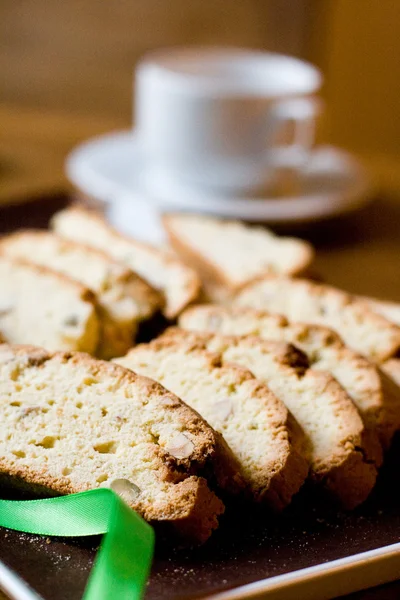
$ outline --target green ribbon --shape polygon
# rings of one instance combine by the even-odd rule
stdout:
[[[67,496],[40,500],[22,501],[0,500],[0,526],[20,531],[49,536],[81,537],[105,533],[83,596],[84,600],[140,600],[143,596],[151,565],[154,546],[154,531],[137,513],[132,510],[110,489],[102,488]]]

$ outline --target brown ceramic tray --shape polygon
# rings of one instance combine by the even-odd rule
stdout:
[[[231,506],[219,529],[204,547],[188,550],[169,547],[165,540],[159,540],[147,594],[147,600],[180,600],[206,597],[221,600],[262,597],[274,599],[329,598],[396,579],[400,569],[400,488],[397,484],[400,444],[398,440],[388,459],[377,486],[369,500],[353,513],[340,513],[322,498],[315,498],[315,490],[305,489],[286,512],[278,518],[267,517],[262,510],[249,507]],[[95,538],[86,541],[50,539],[0,529],[0,560],[16,572],[46,600],[78,600],[82,594],[99,540]]]

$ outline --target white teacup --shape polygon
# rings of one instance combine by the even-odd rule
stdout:
[[[306,159],[314,139],[314,126],[318,103],[312,95],[321,87],[322,78],[320,72],[310,64],[294,58],[272,53],[236,49],[190,48],[153,52],[140,62],[136,71],[135,124],[139,143],[147,164],[146,177],[148,181],[155,178],[160,182],[173,180],[196,186],[208,186],[221,191],[253,191],[265,185],[276,167],[277,157],[286,157],[293,166],[300,166]],[[294,124],[292,141],[284,146],[280,146],[278,140],[282,130],[291,120]]]

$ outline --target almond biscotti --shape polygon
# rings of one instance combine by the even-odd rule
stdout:
[[[377,432],[383,448],[388,449],[395,432],[400,429],[400,390],[377,366],[356,352],[347,347],[335,332],[321,325],[310,325],[288,321],[285,317],[246,307],[209,305],[198,305],[187,309],[179,318],[179,325],[187,330],[216,332],[225,335],[253,335],[268,340],[276,340],[291,343],[305,352],[313,369],[330,372],[343,387],[356,405],[368,428]]]
[[[299,440],[293,438],[301,433],[291,428],[287,409],[264,384],[256,380],[250,372],[237,366],[223,365],[219,355],[208,352],[195,344],[167,339],[160,339],[133,348],[126,356],[116,360],[120,364],[141,374],[150,376],[178,395],[190,406],[199,412],[225,439],[240,464],[242,474],[254,499],[265,502],[274,509],[279,510],[285,507],[303,483],[308,471],[308,464],[296,447]]]
[[[63,275],[39,266],[0,256],[0,330],[4,339],[10,343],[39,344],[49,350],[76,350],[92,353],[96,351],[100,329],[94,296],[91,291],[79,283]]]
[[[399,326],[400,326],[400,303],[398,303],[376,299],[377,298],[364,297],[362,296],[357,298],[364,302],[375,312],[385,317],[385,318]]]
[[[381,366],[382,370],[395,382],[397,386],[400,386],[400,358],[394,358],[386,361]]]
[[[162,297],[135,273],[100,251],[62,238],[50,232],[36,230],[19,232],[0,239],[0,254],[44,266],[64,274],[82,283],[95,293],[98,301],[100,323],[101,327],[99,343],[95,353],[98,357],[108,359],[125,353],[132,345],[139,323],[151,317],[162,307]]]
[[[166,302],[164,312],[167,318],[174,319],[185,307],[198,298],[201,287],[201,283],[196,273],[173,255],[167,252],[119,234],[114,230],[96,213],[77,207],[72,207],[60,212],[53,217],[52,225],[56,232],[65,238],[92,246],[107,253],[136,272],[153,286],[164,293]]]
[[[322,482],[345,508],[353,508],[365,500],[374,486],[377,474],[377,468],[381,461],[380,448],[373,443],[353,402],[334,378],[327,373],[315,371],[303,364],[298,351],[292,346],[281,342],[267,341],[255,336],[225,336],[214,334],[191,332],[176,328],[170,328],[163,334],[162,339],[185,340],[193,344],[203,345],[207,350],[220,353],[224,362],[237,364],[249,369],[260,381],[264,382],[285,405],[293,415],[305,434],[304,454],[311,467],[310,475],[316,482]]]
[[[256,277],[267,274],[279,274],[294,275],[305,271],[313,260],[314,252],[310,244],[299,239],[279,237],[264,227],[249,226],[237,221],[225,221],[201,215],[181,214],[169,214],[163,216],[163,223],[173,248],[185,261],[199,272],[205,282],[212,281],[221,284],[232,291]]]
[[[147,520],[170,523],[181,535],[193,541],[204,542],[218,525],[218,517],[224,510],[223,504],[209,488],[202,475],[212,473],[218,457],[216,434],[198,414],[157,383],[114,364],[96,360],[81,353],[50,353],[35,347],[2,345],[0,351],[0,477],[37,490],[46,490],[56,494],[68,494],[105,486],[123,493],[124,499]]]
[[[400,328],[372,310],[362,302],[346,292],[329,286],[316,283],[308,280],[292,279],[284,277],[265,277],[246,286],[237,295],[234,300],[235,306],[247,306],[258,309],[282,314],[291,320],[325,325],[337,331],[347,345],[374,361],[380,363],[396,355],[400,350]]]
[[[386,318],[388,320],[400,327],[400,303],[385,301],[367,297],[359,297],[359,299],[367,304],[370,309]],[[382,364],[381,367],[384,372],[395,381],[398,386],[400,386],[400,358],[397,357],[389,359]]]

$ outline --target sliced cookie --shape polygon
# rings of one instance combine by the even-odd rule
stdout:
[[[385,318],[399,326],[400,326],[400,303],[391,302],[368,297],[358,297],[358,299],[364,302],[375,312],[385,317]]]
[[[250,226],[238,221],[229,221],[217,219],[207,216],[175,213],[163,215],[163,223],[173,248],[182,259],[198,271],[205,283],[210,281],[223,286],[230,290],[236,289],[255,277],[270,273],[292,275],[305,271],[313,261],[314,251],[310,244],[300,239],[280,237],[264,227]],[[215,291],[216,285],[209,287]]]
[[[258,379],[266,384],[287,407],[303,430],[305,442],[303,452],[311,467],[310,475],[315,481],[323,483],[327,488],[345,508],[353,508],[365,500],[374,486],[377,474],[377,468],[381,460],[380,448],[371,443],[370,437],[353,402],[334,378],[327,373],[316,371],[308,367],[301,353],[291,345],[280,342],[263,340],[254,336],[224,336],[219,334],[191,332],[176,328],[171,328],[161,337],[171,339],[184,340],[204,346],[207,350],[220,353],[224,362],[234,363],[251,370]]]
[[[180,535],[197,542],[204,542],[218,525],[218,517],[224,510],[223,504],[208,487],[203,475],[209,472],[220,459],[216,434],[198,414],[157,383],[123,368],[79,353],[48,353],[40,348],[2,345],[0,349],[0,473],[2,478],[38,492],[45,490],[55,494],[69,494],[99,487],[111,487],[122,494],[125,500],[147,520],[170,523]]]
[[[400,303],[391,302],[367,297],[359,297],[359,299],[367,304],[370,309],[386,318],[388,320],[400,327]],[[400,386],[400,358],[396,357],[386,360],[381,366],[382,370],[398,385]]]
[[[78,281],[93,291],[97,297],[101,330],[96,356],[107,359],[124,354],[133,344],[139,323],[152,317],[162,306],[162,296],[135,273],[129,269],[102,252],[87,246],[67,240],[53,233],[39,230],[19,232],[0,239],[0,254],[44,266],[64,274]]]
[[[393,358],[384,362],[381,366],[381,368],[384,372],[387,375],[395,382],[396,386],[400,386],[400,358]]]
[[[10,343],[39,344],[49,350],[77,350],[94,354],[98,345],[100,327],[95,298],[92,292],[81,284],[65,276],[43,267],[0,256],[0,330],[5,340]]]
[[[337,331],[347,345],[375,362],[381,363],[397,354],[400,350],[400,328],[372,310],[363,302],[348,293],[333,287],[302,279],[292,279],[284,277],[265,277],[244,287],[233,300],[235,306],[246,306],[281,314],[291,320],[324,325]]]
[[[199,296],[201,285],[198,275],[171,253],[122,235],[110,227],[100,215],[82,208],[72,207],[60,212],[53,217],[52,225],[55,231],[63,237],[92,246],[105,252],[137,273],[157,289],[163,292],[166,302],[163,314],[169,319],[175,319],[182,310]]]
[[[188,330],[216,332],[225,335],[253,335],[268,340],[276,340],[291,343],[306,353],[310,364],[314,370],[327,371],[335,377],[355,403],[367,426],[372,432],[376,431],[383,448],[389,447],[394,434],[400,427],[400,391],[377,366],[358,353],[347,347],[335,332],[321,325],[310,325],[288,321],[285,317],[246,307],[209,305],[198,305],[187,309],[179,319],[180,326]]]
[[[297,449],[294,437],[299,432],[292,430],[287,408],[266,386],[254,378],[250,372],[240,367],[222,364],[220,355],[206,351],[204,347],[182,340],[160,339],[133,348],[126,356],[116,360],[122,365],[144,375],[150,376],[178,395],[190,406],[199,412],[225,439],[240,464],[242,474],[254,499],[265,502],[277,510],[284,508],[299,489],[307,475],[308,465]]]

